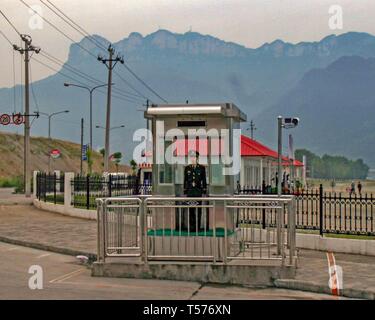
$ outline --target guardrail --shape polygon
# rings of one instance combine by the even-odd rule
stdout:
[[[219,263],[227,264],[233,261],[246,260],[272,261],[283,265],[287,264],[292,265],[296,255],[295,242],[295,200],[293,196],[284,196],[280,197],[255,195],[254,196],[216,197],[204,197],[200,198],[144,196],[97,199],[98,227],[98,260],[104,262],[106,258],[123,257],[129,257],[138,258],[145,263],[156,260],[161,261],[200,261],[214,264]]]

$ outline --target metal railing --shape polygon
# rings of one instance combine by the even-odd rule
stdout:
[[[269,261],[284,264],[293,264],[296,255],[295,244],[295,205],[293,196],[284,196],[280,198],[273,196],[262,196],[209,197],[196,198],[144,196],[98,199],[97,203],[98,223],[98,260],[103,261],[108,257],[138,257],[145,263],[152,260],[185,261],[204,261],[208,263],[222,263],[226,264],[232,261],[249,260]],[[284,216],[288,217],[285,225]],[[258,223],[261,216],[263,223]]]

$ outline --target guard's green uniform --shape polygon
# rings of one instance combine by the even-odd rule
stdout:
[[[184,178],[184,193],[189,197],[201,197],[202,195],[207,193],[206,172],[205,167],[199,164],[194,165],[189,165],[185,167]]]
[[[197,164],[195,165],[189,165],[185,167],[184,176],[184,192],[187,197],[203,197],[201,196],[207,193],[206,171],[204,166]],[[189,208],[189,229],[186,221],[182,223],[182,229],[187,230],[191,232],[195,232],[204,229],[201,225],[202,212],[202,208],[195,209],[197,208],[191,207],[193,208]],[[206,228],[208,228],[208,214],[204,221],[206,221]],[[198,202],[201,204],[201,201]]]

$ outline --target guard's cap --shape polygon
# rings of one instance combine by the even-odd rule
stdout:
[[[199,152],[198,152],[194,150],[190,150],[188,153],[189,156],[192,157],[197,157],[198,159],[199,155]]]

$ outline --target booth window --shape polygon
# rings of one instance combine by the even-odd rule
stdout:
[[[159,183],[164,184],[172,184],[173,176],[173,168],[171,164],[167,163],[166,159],[164,162],[164,164],[159,164]],[[165,152],[169,146],[172,142],[170,141],[165,141],[164,145],[165,147]]]
[[[217,163],[216,164],[213,160],[214,164],[213,162],[210,166],[211,168],[211,175],[210,184],[213,186],[224,186],[225,184],[225,175],[223,175],[223,165],[221,162]]]

